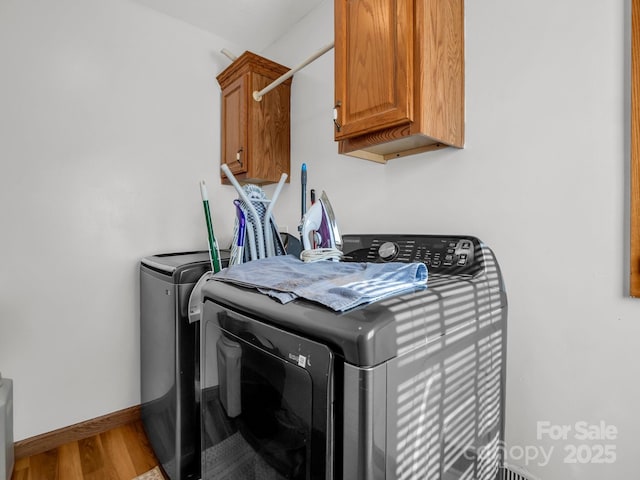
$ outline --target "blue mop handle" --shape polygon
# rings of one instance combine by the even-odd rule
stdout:
[[[209,252],[210,260],[213,272],[217,274],[221,269],[219,260],[217,243],[214,235],[211,218],[207,192],[204,180],[200,184],[205,217],[207,228],[209,247]]]
[[[305,216],[306,210],[306,198],[307,176],[307,168],[306,163],[303,163],[301,169],[301,217]]]

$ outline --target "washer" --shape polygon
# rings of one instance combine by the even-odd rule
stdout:
[[[141,415],[145,431],[152,447],[165,472],[171,480],[200,479],[200,463],[199,346],[199,323],[190,323],[187,309],[192,289],[201,277],[211,269],[208,251],[160,254],[142,258],[140,265],[140,333]],[[223,265],[228,265],[229,251],[221,251]]]
[[[507,299],[501,273],[493,252],[476,237],[453,235],[344,235],[343,240],[347,261],[388,262],[424,262],[429,268],[428,287],[340,313],[300,298],[284,305],[252,289],[212,280],[204,284],[201,326],[202,478],[207,480],[268,478],[279,479],[409,480],[498,479],[503,461],[501,445],[504,433],[504,411]]]

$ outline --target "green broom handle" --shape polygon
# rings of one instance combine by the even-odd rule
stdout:
[[[221,270],[218,252],[218,246],[214,234],[212,224],[207,192],[204,180],[202,180],[200,185],[205,217],[207,228],[209,248],[209,254],[213,272],[216,273]]]

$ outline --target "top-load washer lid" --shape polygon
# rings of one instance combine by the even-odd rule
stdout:
[[[192,251],[188,252],[183,252],[159,254],[146,257],[141,260],[142,265],[144,265],[152,269],[170,276],[178,269],[185,266],[209,261],[209,256],[207,251]]]
[[[159,254],[145,257],[141,260],[141,265],[168,277],[181,278],[175,283],[192,282],[196,282],[206,270],[210,261],[209,253],[206,251],[194,251],[170,253]],[[223,268],[228,265],[230,254],[230,250],[226,249],[220,250],[220,257]]]
[[[393,297],[342,313],[337,313],[325,307],[309,301],[299,299],[283,305],[276,300],[255,290],[217,281],[209,281],[202,287],[202,302],[213,302],[237,313],[278,327],[326,344],[348,363],[359,366],[374,366],[459,330],[497,326],[506,314],[506,298],[498,265],[490,249],[474,239],[475,249],[473,274],[434,272],[435,268],[430,270],[427,289]]]

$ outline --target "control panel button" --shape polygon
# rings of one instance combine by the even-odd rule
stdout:
[[[398,251],[398,247],[396,243],[392,242],[385,242],[378,248],[378,254],[380,258],[386,261],[393,259],[397,255]]]

